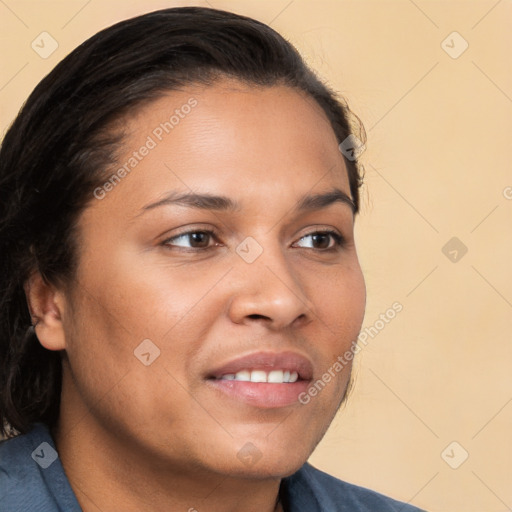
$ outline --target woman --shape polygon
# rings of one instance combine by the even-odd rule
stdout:
[[[365,289],[354,243],[354,217],[358,211],[360,178],[347,109],[308,69],[292,46],[265,24],[232,13],[200,8],[178,8],[159,11],[122,22],[95,35],[70,54],[37,86],[4,138],[0,156],[1,206],[1,424],[9,439],[0,444],[1,510],[18,511],[266,511],[412,511],[418,509],[326,475],[305,463],[331,422],[347,392],[353,352],[364,314]]]

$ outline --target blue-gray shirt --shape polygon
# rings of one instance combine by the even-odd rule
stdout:
[[[30,432],[0,443],[0,512],[82,512],[65,474],[49,431],[43,424],[37,424]],[[307,463],[292,475],[282,480],[280,494],[286,512],[422,512],[418,508],[399,502],[367,489],[344,482],[318,470]]]

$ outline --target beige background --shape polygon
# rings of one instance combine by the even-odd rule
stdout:
[[[355,388],[347,404],[312,457],[312,464],[342,478],[434,511],[497,512],[512,508],[512,428],[512,380],[510,375],[512,320],[512,276],[510,258],[512,250],[512,199],[512,179],[509,138],[512,131],[511,1],[344,1],[234,1],[184,2],[162,1],[25,1],[5,0],[0,2],[0,127],[2,134],[33,87],[61,58],[93,33],[119,20],[154,9],[179,5],[208,5],[245,14],[269,23],[293,42],[326,80],[346,97],[367,128],[365,204],[358,225],[359,249],[369,295],[365,327],[371,326],[397,300],[404,308],[358,355]],[[60,47],[44,60],[30,46],[42,31],[50,33]],[[465,255],[453,245],[443,252],[442,247],[455,236],[469,249]],[[457,59],[450,56],[461,51],[465,41],[470,45]],[[470,456],[456,469],[451,469],[463,459],[464,449]]]

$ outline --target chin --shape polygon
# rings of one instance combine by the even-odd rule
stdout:
[[[229,468],[225,468],[227,473],[234,477],[253,479],[283,478],[293,474],[302,467],[309,457],[310,453],[291,453],[280,450],[268,450],[268,455],[264,454],[254,447],[251,443],[247,443],[237,454],[238,461],[235,465],[231,464]]]

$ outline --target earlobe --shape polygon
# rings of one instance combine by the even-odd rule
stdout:
[[[25,283],[24,288],[28,306],[37,337],[43,347],[49,350],[64,350],[66,347],[63,323],[64,305],[63,294],[54,286],[45,281],[39,272],[34,272]]]

